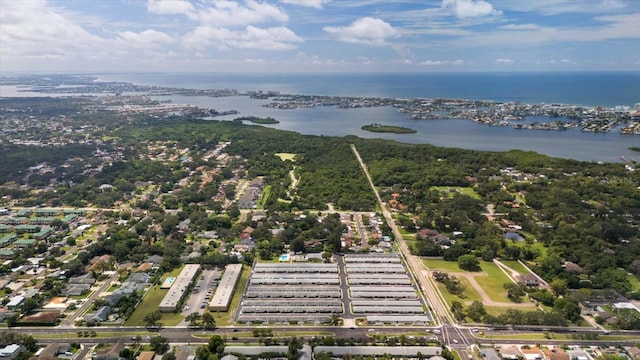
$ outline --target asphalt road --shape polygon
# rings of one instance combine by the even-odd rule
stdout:
[[[344,310],[342,315],[343,319],[352,319],[356,316],[352,313],[351,306],[351,299],[349,295],[349,286],[347,283],[347,275],[345,270],[345,266],[343,257],[339,255],[334,255],[334,257],[338,266],[340,282],[340,286],[342,295],[343,309]]]
[[[68,329],[45,327],[12,328],[13,331],[31,335],[39,339],[41,344],[80,342],[88,346],[99,343],[112,343],[120,341],[133,343],[132,336],[140,335],[147,330],[143,327],[123,327],[99,327],[95,328],[83,327]],[[530,341],[522,340],[492,339],[491,335],[516,335],[523,332],[514,330],[486,332],[483,338],[477,338],[467,329],[456,328],[451,325],[445,325],[438,329],[443,330],[441,335],[435,335],[440,339],[446,337],[451,348],[461,351],[465,350],[466,344],[462,343],[463,339],[472,339],[472,343],[528,344],[537,343],[546,345],[573,344],[594,344],[594,340],[540,340]],[[359,339],[371,334],[367,329],[374,329],[375,332],[382,333],[388,336],[415,333],[418,329],[406,326],[380,327],[370,326],[365,328],[337,327],[328,326],[322,327],[312,327],[284,326],[280,327],[268,327],[275,333],[285,333],[292,334],[298,332],[307,332],[311,331],[334,333],[335,338],[350,338]],[[234,326],[205,331],[174,327],[163,328],[158,332],[150,332],[146,335],[142,335],[143,339],[158,335],[165,337],[172,343],[206,343],[209,335],[216,335],[226,336],[229,342],[234,342],[233,334],[237,332],[252,332],[256,327]],[[100,333],[110,333],[109,337],[100,337],[83,339],[74,337],[77,331],[92,331]],[[606,341],[606,336],[600,336],[600,340],[608,346],[633,346],[637,340],[615,341]],[[615,335],[637,336],[634,339],[640,339],[640,331],[620,331],[611,333]],[[59,336],[63,332],[68,332],[68,336]],[[239,339],[238,343],[243,343],[244,339]],[[45,338],[54,335],[58,338]],[[425,336],[433,336],[425,332]],[[458,340],[458,345],[452,340]],[[453,333],[452,328],[458,329]]]

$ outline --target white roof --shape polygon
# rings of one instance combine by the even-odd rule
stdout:
[[[21,296],[14,296],[7,305],[8,307],[13,306],[17,306],[21,304],[25,299],[25,297]]]

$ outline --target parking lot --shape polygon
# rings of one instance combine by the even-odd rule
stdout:
[[[204,313],[205,310],[216,288],[222,271],[215,269],[217,270],[204,270],[201,274],[194,287],[188,297],[182,310],[182,315],[186,316],[194,312]]]

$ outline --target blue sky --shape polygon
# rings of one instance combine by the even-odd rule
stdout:
[[[238,0],[0,0],[0,72],[56,71],[77,72],[115,71],[234,72],[383,72],[520,71],[585,71],[640,70],[640,0]]]

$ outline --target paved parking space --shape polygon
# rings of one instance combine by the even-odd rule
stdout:
[[[222,272],[219,270],[204,270],[201,274],[194,287],[188,297],[182,310],[182,315],[186,316],[194,312],[197,312],[201,314],[206,310],[207,305],[214,293]]]

